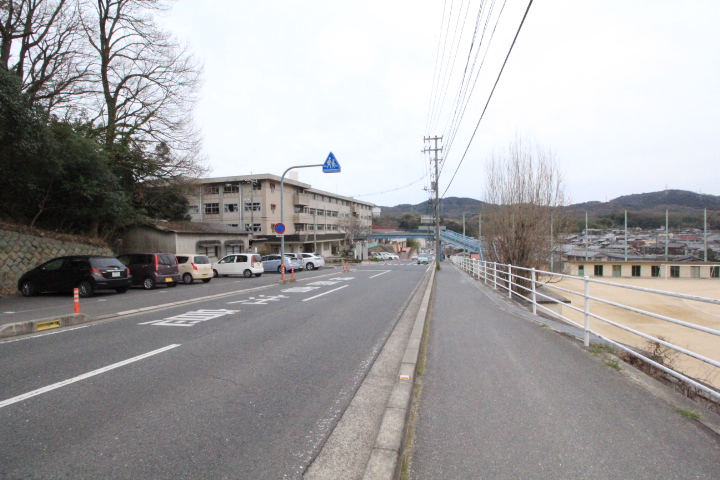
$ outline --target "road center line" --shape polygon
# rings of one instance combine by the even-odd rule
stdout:
[[[174,348],[180,346],[180,344],[173,344],[123,361],[92,371],[73,378],[50,385],[9,399],[4,401],[0,402],[0,408],[7,406],[62,387],[91,377],[108,371],[137,361],[163,352]]]
[[[321,294],[311,297],[302,300],[303,302],[311,300],[322,296],[333,292],[349,286],[350,285],[344,285],[344,286],[336,288],[337,289],[330,290]]]

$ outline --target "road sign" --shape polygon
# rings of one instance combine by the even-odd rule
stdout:
[[[284,233],[286,229],[285,225],[282,223],[277,223],[275,226],[275,232],[278,234],[284,234]]]
[[[330,152],[323,166],[323,173],[340,173],[341,169],[340,165],[332,152]]]

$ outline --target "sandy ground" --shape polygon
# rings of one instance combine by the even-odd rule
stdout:
[[[632,290],[613,285],[604,285],[590,282],[590,296],[611,301],[720,331],[720,305],[711,304]],[[590,301],[590,311],[607,319],[655,337],[660,336],[669,342],[720,362],[720,336],[714,335],[664,321],[596,301]],[[651,279],[605,277],[601,280],[619,285],[628,285],[716,299],[720,299],[720,279]],[[675,360],[675,369],[720,388],[720,369],[680,353]],[[591,329],[607,338],[648,350],[649,342],[643,338],[597,319],[591,318]],[[583,280],[565,278],[554,285],[576,292],[584,292]],[[580,325],[584,324],[583,313],[564,306],[562,314]],[[584,305],[583,298],[560,290],[558,293],[571,300],[571,305],[582,310]]]

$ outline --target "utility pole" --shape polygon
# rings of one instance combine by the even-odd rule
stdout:
[[[437,137],[424,137],[424,142],[434,142],[434,148],[427,148],[423,149],[422,153],[434,152],[435,171],[434,180],[432,183],[432,187],[435,193],[435,232],[436,270],[440,270],[440,264],[439,264],[441,256],[440,239],[440,215],[439,192],[439,172],[438,165],[439,161],[438,152],[442,151],[444,147],[438,147],[438,141],[442,140],[443,136]]]

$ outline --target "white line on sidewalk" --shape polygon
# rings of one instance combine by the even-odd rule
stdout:
[[[4,401],[0,402],[0,408],[10,405],[53,390],[108,371],[134,362],[163,352],[174,348],[180,346],[180,344],[173,344],[123,361],[92,371],[73,378],[50,385],[9,399]]]
[[[333,292],[349,286],[350,285],[344,285],[344,286],[336,288],[337,289],[330,290],[321,294],[311,297],[302,300],[303,302],[311,300],[322,296]]]

